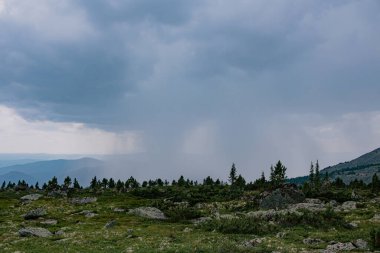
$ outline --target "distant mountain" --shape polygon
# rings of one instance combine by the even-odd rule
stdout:
[[[39,161],[41,160],[31,159],[13,159],[11,160],[0,160],[0,168],[5,167],[9,167],[9,166],[25,164]]]
[[[342,178],[345,183],[349,183],[351,181],[356,180],[354,179],[362,180],[366,183],[371,183],[372,177],[376,172],[380,177],[380,147],[355,159],[351,161],[337,164],[337,165],[327,167],[320,172],[324,174],[324,173],[328,172],[330,178],[334,179],[338,177]]]
[[[55,175],[61,183],[63,181],[64,177],[69,176],[72,178],[76,177],[81,184],[89,184],[90,179],[96,175],[100,175],[105,166],[103,161],[91,158],[80,158],[82,159],[70,160],[61,159],[57,160],[41,161],[24,164],[14,165],[0,168],[0,182],[7,181],[10,179],[15,182],[23,179],[29,183],[33,184],[38,181],[41,184],[48,181]]]
[[[361,180],[368,184],[372,181],[372,177],[376,172],[380,177],[380,147],[355,159],[351,161],[337,164],[337,165],[327,167],[321,171],[321,175],[325,175],[326,171],[328,174],[330,179],[334,180],[339,177],[346,183],[348,183],[356,179]],[[309,179],[307,175],[302,177],[293,178],[288,180],[289,182],[297,184],[301,184]]]
[[[14,171],[12,171],[5,174],[1,175],[0,176],[0,180],[1,184],[4,180],[7,184],[9,182],[13,182],[17,183],[20,179],[20,181],[24,180],[27,182],[32,183],[34,184],[37,180],[31,176],[27,174],[20,172]]]

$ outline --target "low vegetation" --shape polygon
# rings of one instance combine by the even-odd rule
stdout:
[[[171,182],[160,179],[145,181],[141,183],[132,177],[125,181],[93,178],[88,187],[82,187],[76,179],[66,178],[61,185],[55,177],[40,186],[38,184],[31,186],[24,182],[3,182],[0,193],[0,252],[183,252],[318,252],[341,247],[356,252],[379,249],[380,245],[380,186],[376,173],[369,185],[358,181],[346,185],[339,180],[330,181],[329,175],[320,175],[318,163],[311,165],[308,180],[302,185],[287,185],[286,168],[280,161],[271,167],[269,181],[264,174],[257,180],[249,183],[238,173],[235,164],[230,170],[228,183],[209,177],[205,178],[201,183],[181,177]],[[269,210],[262,206],[272,206]]]

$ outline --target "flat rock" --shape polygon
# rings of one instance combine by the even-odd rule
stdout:
[[[316,238],[305,238],[303,241],[304,244],[312,245],[315,244],[323,243],[324,241],[320,239]]]
[[[43,196],[42,194],[28,194],[30,195],[26,195],[20,198],[21,201],[24,202],[29,202],[37,200]]]
[[[48,220],[41,221],[40,224],[51,225],[55,225],[59,222],[57,220],[53,219],[46,219]]]
[[[129,210],[129,213],[132,214],[142,217],[150,219],[164,220],[167,219],[167,218],[162,211],[156,208],[152,207],[140,207],[138,208],[137,208]]]
[[[36,227],[26,227],[28,228],[23,228],[18,231],[19,235],[19,236],[24,237],[34,236],[39,237],[48,237],[52,236],[52,233],[48,230],[44,228]]]
[[[93,203],[97,201],[97,198],[95,197],[85,197],[83,198],[75,198],[71,199],[70,203],[71,202],[73,204],[84,204]]]
[[[37,218],[45,216],[47,213],[45,209],[41,208],[37,208],[37,209],[32,210],[27,213],[24,215],[24,219],[37,219]]]
[[[200,218],[192,219],[191,222],[196,225],[197,225],[210,221],[212,221],[212,218],[210,217],[198,217]]]
[[[301,216],[303,213],[298,211],[295,209],[290,209],[278,210],[271,209],[267,210],[262,210],[249,212],[245,215],[249,217],[250,217],[267,221],[271,221],[276,219],[279,217],[289,214],[293,214]]]
[[[323,203],[320,199],[306,198],[304,202],[305,203],[318,204],[322,204]]]
[[[296,203],[298,204],[294,204],[288,205],[288,209],[291,210],[298,210],[305,209],[312,212],[318,212],[326,210],[326,205],[325,205],[322,203]]]
[[[126,210],[122,208],[114,208],[113,211],[116,212],[126,212]]]
[[[97,214],[92,211],[88,210],[84,210],[78,213],[80,214],[84,214],[86,218],[91,218],[96,216]]]

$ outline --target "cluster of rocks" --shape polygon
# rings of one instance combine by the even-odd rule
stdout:
[[[344,243],[340,242],[332,242],[327,246],[325,250],[321,251],[324,253],[334,253],[340,251],[362,250],[367,250],[368,248],[368,243],[365,241],[361,239],[359,239],[352,242],[348,242]]]
[[[61,230],[59,230],[54,233],[54,234],[47,229],[39,227],[27,227],[19,230],[18,233],[20,237],[40,237],[45,238],[50,237],[54,235],[59,236],[61,236],[65,233]]]

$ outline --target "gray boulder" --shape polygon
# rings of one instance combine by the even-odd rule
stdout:
[[[37,209],[32,210],[27,213],[24,215],[24,219],[28,219],[26,220],[33,219],[37,219],[46,215],[47,213],[45,209],[41,208],[37,208]]]
[[[167,219],[167,218],[162,211],[156,208],[152,207],[140,207],[138,208],[137,208],[129,210],[129,213],[132,214],[142,217],[150,219],[163,220]]]
[[[368,242],[365,241],[361,239],[357,239],[357,240],[353,242],[354,246],[359,249],[364,249],[362,250],[368,249]]]
[[[347,201],[343,203],[341,207],[342,209],[347,210],[352,210],[357,208],[356,204],[358,204],[354,201]]]
[[[73,204],[84,204],[93,203],[97,201],[97,198],[95,197],[85,197],[83,198],[75,198],[71,199],[70,203],[71,202]]]
[[[26,227],[28,228],[23,228],[18,231],[19,235],[19,236],[24,237],[34,236],[39,237],[48,237],[52,236],[52,233],[48,230],[44,228],[36,227]]]
[[[297,189],[296,188],[287,186],[288,187],[279,188],[269,193],[263,193],[261,197],[262,197],[261,201],[260,202],[260,208],[269,209],[273,209],[284,208],[288,205],[290,204],[294,204],[302,202],[306,199],[303,193]]]
[[[43,196],[42,194],[28,194],[30,195],[26,195],[20,198],[20,201],[24,203],[26,203],[37,200]]]

